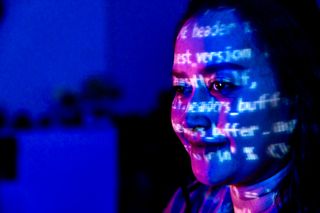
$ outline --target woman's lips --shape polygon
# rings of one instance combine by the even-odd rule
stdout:
[[[184,135],[184,139],[185,138],[187,143],[190,147],[193,153],[199,153],[205,154],[211,152],[216,152],[219,150],[225,149],[229,147],[227,146],[230,144],[227,138],[223,137],[200,137],[198,133],[198,135],[191,135],[187,134],[189,135]]]
[[[185,147],[188,152],[193,158],[210,160],[212,156],[217,154],[226,152],[230,153],[231,147],[230,142],[227,138],[222,135],[216,136],[214,136],[210,134],[209,133],[213,132],[209,129],[205,131],[203,130],[205,129],[199,129],[201,128],[194,129],[185,128],[181,135],[184,142],[185,143]]]
[[[192,152],[201,153],[206,154],[212,152],[216,152],[223,149],[227,149],[229,144],[226,140],[222,142],[205,142],[197,143],[199,142],[194,143],[190,141],[190,144]]]
[[[229,142],[225,141],[224,142],[210,143],[205,143],[207,142],[201,143],[197,143],[195,144],[191,142],[190,145],[189,154],[192,159],[196,161],[202,161],[208,163],[213,162],[217,162],[224,163],[222,162],[231,160],[231,155]]]

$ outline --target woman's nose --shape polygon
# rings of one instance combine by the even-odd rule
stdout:
[[[210,118],[204,115],[198,114],[189,114],[191,113],[187,114],[186,119],[187,127],[193,130],[194,131],[196,131],[200,129],[205,130],[207,130],[211,128],[211,122]]]
[[[188,128],[195,130],[200,128],[204,130],[207,130],[211,128],[213,121],[215,124],[215,121],[218,117],[217,112],[213,112],[212,106],[213,107],[215,100],[215,99],[209,92],[206,87],[199,87],[194,90],[194,91],[191,98],[190,97],[189,101],[186,114],[186,123]]]

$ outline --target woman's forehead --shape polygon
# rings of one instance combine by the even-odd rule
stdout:
[[[211,9],[197,14],[188,19],[185,23],[181,28],[177,37],[177,42],[179,46],[189,46],[185,42],[189,43],[191,40],[193,44],[206,42],[210,43],[216,41],[216,48],[222,47],[229,42],[234,43],[244,42],[247,43],[251,43],[252,39],[252,30],[249,22],[243,19],[237,14],[236,9],[229,9],[225,8],[223,9]]]
[[[185,23],[181,28],[177,37],[177,40],[211,40],[225,38],[236,38],[240,36],[252,37],[244,34],[251,34],[252,30],[249,22],[243,19],[237,14],[236,9],[225,9],[211,9],[197,14],[188,19]]]
[[[250,65],[252,61],[256,61],[261,54],[261,50],[258,49],[253,35],[254,35],[249,22],[240,18],[235,9],[225,9],[208,10],[193,16],[182,27],[176,41],[175,54],[174,68],[181,69],[189,66],[197,68],[221,63],[234,63],[246,66]]]

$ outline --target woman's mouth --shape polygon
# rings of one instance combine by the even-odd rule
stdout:
[[[208,161],[217,160],[220,162],[231,159],[231,155],[233,148],[230,140],[226,137],[222,135],[215,136],[209,133],[213,131],[209,129],[205,130],[204,128],[194,128],[192,129],[188,128],[184,128],[180,135],[184,141],[185,147],[191,158],[198,160],[203,160]]]
[[[229,142],[226,141],[222,142],[209,142],[211,143],[205,142],[200,143],[202,144],[190,142],[190,146],[189,153],[190,157],[198,161],[202,161],[203,160],[207,162],[216,161],[222,163],[222,162],[231,160],[231,154]]]
[[[228,149],[229,145],[228,147],[229,144],[227,140],[222,141],[218,140],[220,141],[209,141],[211,142],[205,141],[200,141],[202,142],[196,141],[198,142],[189,141],[192,151],[194,152],[206,154],[212,152],[216,152],[220,150],[224,150]]]

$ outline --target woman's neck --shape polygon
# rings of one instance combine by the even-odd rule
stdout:
[[[237,186],[231,185],[230,188],[231,196],[235,212],[244,212],[248,213],[261,212],[277,212],[277,207],[278,205],[276,201],[277,194],[279,193],[279,185],[284,178],[288,173],[290,168],[290,164],[271,177],[261,182],[257,183],[253,185],[245,186]]]

